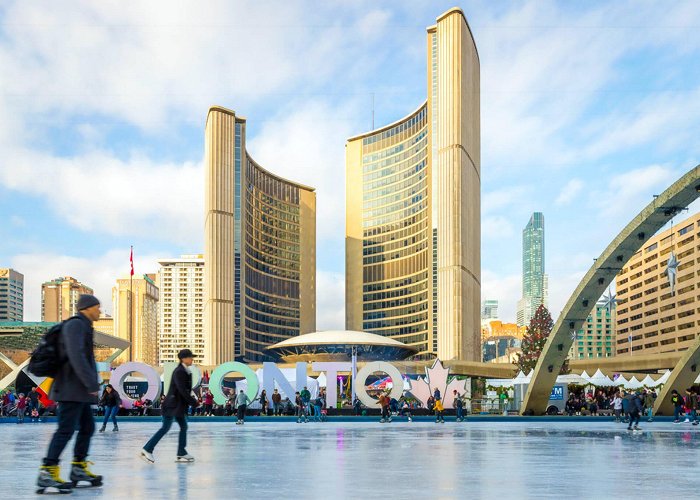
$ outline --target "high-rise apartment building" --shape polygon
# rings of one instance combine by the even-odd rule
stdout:
[[[177,354],[181,349],[190,348],[195,355],[197,360],[203,360],[205,352],[204,321],[204,272],[205,264],[203,255],[183,255],[179,258],[159,260],[160,268],[158,274],[158,282],[160,294],[159,309],[159,363],[178,362]]]
[[[125,361],[138,361],[154,366],[158,364],[158,312],[159,290],[154,281],[155,275],[144,275],[140,277],[134,276],[132,280],[128,278],[118,279],[116,285],[112,290],[114,326],[114,335],[128,340],[132,343],[130,347],[119,359]]]
[[[24,276],[15,270],[10,268],[0,268],[0,321],[23,321],[24,301]]]
[[[69,318],[77,314],[77,303],[78,299],[81,294],[94,294],[93,289],[70,276],[60,277],[42,284],[42,310],[41,317],[43,322],[59,322]]]
[[[687,350],[695,342],[700,324],[700,297],[698,279],[700,272],[700,248],[697,243],[700,239],[700,212],[653,236],[624,266],[616,278],[617,303],[616,318],[616,355],[627,355],[663,353]],[[672,288],[669,274],[675,277]],[[672,253],[676,262],[669,262]]]
[[[490,320],[498,318],[498,300],[486,300],[482,302],[481,317],[482,320]]]
[[[615,309],[614,304],[607,304],[604,302],[598,302],[582,327],[578,332],[569,353],[569,359],[576,359],[603,358],[615,356]]]
[[[239,358],[251,361],[271,360],[264,348],[291,337],[315,331],[316,313],[316,197],[314,189],[282,178],[264,169],[253,160],[246,150],[246,120],[233,111],[220,107],[211,107],[207,116],[205,156],[206,187],[205,198],[205,351],[203,365],[213,365]]]
[[[455,8],[438,17],[436,25],[427,28],[427,100],[412,113],[397,122],[348,139],[346,146],[346,327],[391,337],[418,348],[420,357],[473,360],[481,359],[480,326],[480,63],[473,37],[462,10]]]
[[[521,326],[529,324],[537,309],[542,304],[547,305],[547,297],[548,279],[545,274],[545,226],[543,214],[535,211],[523,231],[522,296],[518,302],[516,323]]]

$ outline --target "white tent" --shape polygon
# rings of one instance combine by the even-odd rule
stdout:
[[[591,379],[591,376],[584,370],[581,374],[580,376],[584,379],[586,379],[589,383]],[[599,369],[598,371],[600,371]]]
[[[646,387],[653,387],[656,385],[656,381],[649,375],[647,375],[641,382],[642,385]]]
[[[525,383],[529,382],[527,377],[522,370],[521,370],[512,381],[512,383]]]
[[[527,383],[522,381],[518,382],[515,382],[516,379],[486,379],[486,387],[510,387],[514,385],[514,383]]]
[[[526,376],[526,381],[528,384],[531,380],[534,374],[534,370],[531,370]]]
[[[643,385],[637,378],[633,376],[624,386],[626,389],[635,390],[640,388],[644,386]]]
[[[613,385],[625,387],[628,383],[629,381],[623,376],[625,375],[620,374],[617,378],[613,380]]]
[[[317,377],[319,378],[316,379],[319,385],[319,387],[323,387],[323,388],[327,387],[327,379],[326,374],[327,373],[323,372]]]
[[[617,383],[612,381],[609,377],[605,376],[599,368],[593,376],[588,379],[590,384],[599,387],[611,387],[617,385]]]
[[[559,375],[557,378],[556,383],[576,384],[579,385],[586,385],[590,382],[588,379],[584,378],[580,375],[574,374],[568,374],[564,375]]]

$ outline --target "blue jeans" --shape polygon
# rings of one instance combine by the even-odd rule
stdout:
[[[680,406],[674,406],[674,420],[679,420],[680,418],[680,414],[682,410],[682,407]]]
[[[111,417],[111,419],[115,427],[117,426],[116,414],[117,416],[120,407],[116,406],[105,406],[105,412],[103,424],[103,427],[107,427],[106,426]]]
[[[314,412],[314,417],[318,420],[320,420],[321,416],[321,406],[317,405],[315,405],[313,406]]]
[[[463,417],[463,408],[461,407],[457,407],[456,410],[456,418],[458,419],[462,419]]]
[[[180,429],[179,434],[177,456],[182,456],[187,455],[186,449],[187,439],[187,421],[186,416],[163,416],[162,426],[147,443],[144,448],[147,452],[152,453],[155,447],[162,438],[169,430],[172,425],[173,420],[177,420]]]

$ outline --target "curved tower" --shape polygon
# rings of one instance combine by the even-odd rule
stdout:
[[[480,88],[479,59],[471,32],[461,9],[455,8],[438,17],[436,25],[427,29],[427,100],[414,112],[393,124],[350,138],[346,145],[346,329],[361,330],[391,337],[418,348],[421,357],[437,356],[441,359],[480,360]]]
[[[246,120],[230,110],[220,107],[211,107],[208,113],[205,136],[205,169],[206,173],[205,218],[205,365],[214,365],[240,358],[250,361],[265,361],[270,359],[263,348],[291,337],[315,331],[315,225],[316,203],[314,189],[276,176],[258,165],[248,154],[245,148]]]

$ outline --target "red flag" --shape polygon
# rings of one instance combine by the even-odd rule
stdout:
[[[131,248],[130,258],[130,262],[131,266],[130,275],[133,276],[134,274],[134,270],[133,251],[133,245]]]

